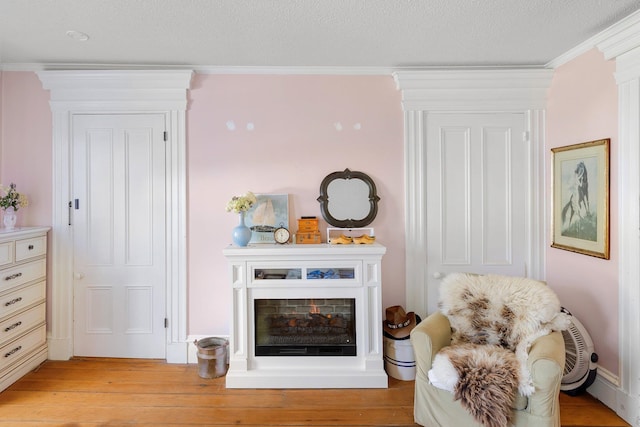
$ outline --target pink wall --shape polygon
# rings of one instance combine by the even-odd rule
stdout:
[[[215,333],[224,334],[229,330],[231,291],[222,249],[231,243],[231,230],[237,223],[238,217],[224,210],[226,203],[233,195],[251,191],[258,193],[288,193],[290,197],[290,230],[295,233],[297,218],[303,215],[315,215],[322,219],[317,200],[321,181],[329,173],[347,168],[367,173],[374,179],[381,198],[378,215],[372,225],[380,242],[388,247],[383,262],[383,302],[385,306],[405,303],[404,247],[403,120],[399,94],[390,76],[296,76],[196,75],[192,84],[188,117],[189,221],[189,331],[193,334]],[[227,121],[235,122],[235,130],[228,130]],[[342,123],[342,130],[336,130],[336,122]],[[254,130],[247,130],[247,123],[253,124]],[[323,236],[326,223],[322,222]]]
[[[375,180],[381,200],[378,215],[372,225],[380,241],[388,250],[383,262],[383,305],[403,304],[405,299],[404,244],[403,119],[399,94],[391,76],[240,76],[196,75],[193,81],[187,114],[188,186],[188,334],[225,334],[229,332],[231,293],[222,249],[230,243],[231,232],[238,218],[224,210],[230,196],[250,190],[259,193],[290,193],[290,228],[295,231],[295,219],[303,215],[320,215],[317,199],[320,182],[328,173],[347,168],[365,172]],[[48,91],[44,90],[36,74],[29,72],[3,72],[1,78],[0,179],[2,183],[13,181],[30,197],[31,205],[21,211],[21,225],[51,225],[52,206],[52,123]],[[236,130],[228,130],[226,122],[235,121]],[[342,131],[336,129],[335,122],[342,123]],[[254,130],[246,130],[249,122],[254,124]]]
[[[1,149],[2,145],[3,127],[3,71],[0,70],[0,177],[2,169],[1,166],[2,160]]]
[[[295,219],[303,215],[320,215],[317,200],[319,184],[326,173],[347,168],[367,172],[376,182],[381,199],[379,214],[373,224],[379,239],[389,249],[383,263],[383,306],[403,304],[405,299],[404,248],[403,124],[400,97],[390,76],[307,76],[195,75],[187,114],[189,327],[189,334],[228,334],[231,296],[225,261],[220,250],[230,243],[231,228],[236,225],[237,218],[223,209],[231,195],[247,191],[290,194],[290,226],[295,232]],[[613,78],[614,64],[605,61],[597,51],[592,51],[559,68],[550,87],[547,117],[547,149],[602,138],[611,138],[611,260],[604,260],[550,248],[547,252],[547,279],[566,306],[576,314],[592,335],[603,367],[618,374],[617,187],[616,174],[617,110],[617,90]],[[31,206],[21,211],[23,225],[51,225],[51,209],[51,114],[48,103],[49,95],[33,72],[2,72],[0,83],[0,142],[2,149],[0,161],[0,179],[2,183],[13,181],[31,198]],[[227,128],[227,121],[234,121],[236,128],[232,131]],[[341,132],[334,126],[338,121],[342,124]],[[254,130],[247,130],[247,123],[253,123]]]
[[[562,303],[576,316],[589,332],[594,342],[596,352],[600,356],[599,365],[618,376],[618,243],[617,202],[618,196],[617,173],[617,131],[618,127],[617,88],[614,78],[615,62],[604,60],[602,53],[594,49],[558,68],[555,73],[549,93],[547,116],[547,193],[551,206],[551,148],[606,138],[611,138],[610,155],[610,261],[548,247],[547,252],[547,281],[559,295]]]
[[[29,199],[29,206],[19,210],[18,225],[51,225],[52,207],[52,119],[49,104],[49,92],[42,90],[42,85],[36,74],[25,72],[8,72],[4,71],[0,80],[2,96],[0,97],[2,118],[0,122],[0,181],[4,186],[12,182],[16,183],[18,191],[27,195]]]

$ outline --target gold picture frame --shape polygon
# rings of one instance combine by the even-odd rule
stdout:
[[[610,139],[602,139],[583,143],[552,149],[553,184],[552,223],[552,247],[609,260],[609,153]]]

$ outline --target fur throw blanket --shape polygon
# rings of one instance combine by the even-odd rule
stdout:
[[[452,330],[452,343],[437,354],[428,376],[433,385],[453,392],[455,396],[480,424],[490,427],[508,426],[511,414],[510,407],[517,391],[526,397],[534,392],[533,382],[527,367],[528,350],[536,339],[551,332],[564,330],[569,326],[570,317],[561,311],[560,303],[556,295],[545,283],[526,278],[491,275],[483,276],[456,272],[445,277],[441,283],[439,307],[442,313],[448,317]]]

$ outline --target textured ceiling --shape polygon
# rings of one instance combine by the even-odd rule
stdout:
[[[544,65],[623,18],[640,9],[640,0],[118,0],[0,0],[0,67],[6,69],[24,66],[56,67],[91,66],[178,66],[209,67],[252,66],[263,67],[378,67]],[[89,34],[88,41],[77,41],[66,35],[69,29]]]

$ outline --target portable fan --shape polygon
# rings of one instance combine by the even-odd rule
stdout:
[[[588,333],[582,324],[563,306],[562,311],[571,316],[571,323],[567,330],[562,331],[565,345],[566,357],[565,366],[560,388],[564,392],[572,396],[578,395],[586,390],[594,381],[596,376],[598,356],[594,351],[594,345]]]

